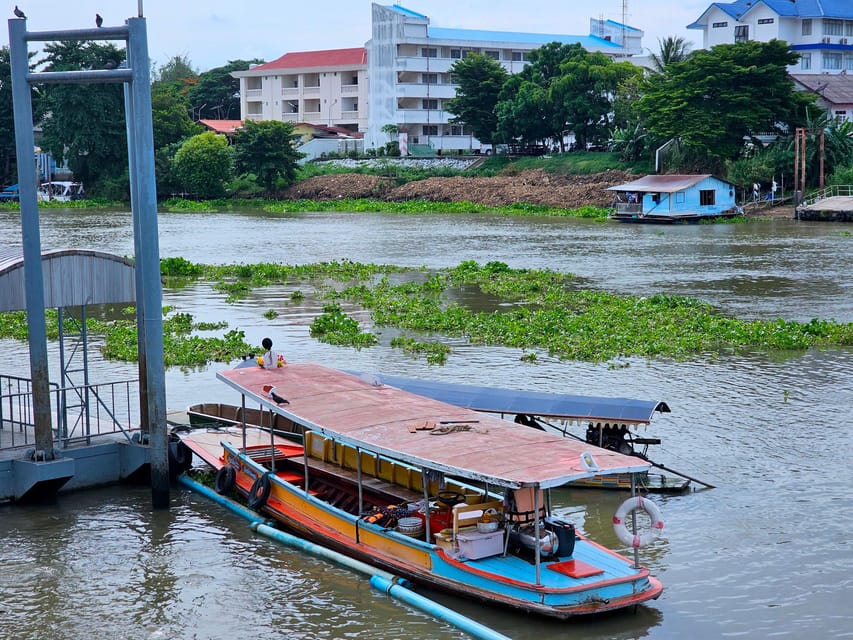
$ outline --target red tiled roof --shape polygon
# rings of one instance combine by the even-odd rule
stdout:
[[[244,125],[241,120],[222,120],[200,119],[198,122],[209,129],[220,134],[233,134]]]
[[[340,49],[286,53],[276,60],[250,68],[251,71],[296,68],[364,65],[367,61],[367,53],[365,47]]]

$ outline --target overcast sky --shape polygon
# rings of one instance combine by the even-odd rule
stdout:
[[[269,61],[287,52],[363,46],[370,36],[371,4],[370,0],[204,0],[141,0],[148,27],[150,58],[159,65],[176,55],[186,56],[199,72],[223,65],[230,60],[260,58]],[[590,17],[623,21],[623,0],[407,0],[396,3],[428,16],[432,26],[572,35],[588,35]],[[95,12],[102,14],[106,26],[121,25],[126,18],[137,15],[139,0],[19,0],[18,6],[28,15],[28,31],[93,27]],[[701,32],[686,29],[710,4],[710,0],[627,0],[626,23],[645,31],[644,45],[656,53],[659,37],[680,36],[701,47]],[[8,46],[8,26],[3,24],[0,44]],[[395,4],[391,0],[377,4]],[[8,17],[12,16],[10,3]]]

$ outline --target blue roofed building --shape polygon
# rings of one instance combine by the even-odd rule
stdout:
[[[788,70],[793,74],[839,74],[853,72],[853,0],[736,0],[732,2],[714,2],[688,28],[703,31],[703,48],[752,40],[765,42],[773,39],[785,40],[800,56],[799,62]]]
[[[517,73],[525,66],[530,51],[551,42],[578,43],[589,51],[603,53],[618,61],[643,56],[643,31],[612,20],[591,19],[589,35],[544,34],[447,28],[432,25],[428,16],[396,4],[388,6],[373,3],[372,8],[372,34],[366,45],[369,84],[368,95],[369,110],[365,147],[382,147],[390,137],[381,129],[388,124],[397,125],[404,134],[407,145],[427,145],[435,151],[480,151],[482,146],[465,125],[450,123],[452,116],[444,108],[446,101],[454,97],[457,90],[449,71],[455,61],[473,53],[487,55],[498,61],[510,73]]]

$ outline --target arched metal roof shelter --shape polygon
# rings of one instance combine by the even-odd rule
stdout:
[[[44,288],[44,308],[56,308],[115,303],[131,303],[136,301],[135,274],[133,263],[126,258],[102,252],[78,249],[63,249],[42,251],[42,265]],[[23,251],[0,252],[0,312],[26,310],[24,267]]]

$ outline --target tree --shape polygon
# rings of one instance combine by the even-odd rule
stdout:
[[[203,131],[201,126],[193,122],[189,115],[189,100],[171,85],[158,82],[152,85],[151,90],[153,133],[154,131],[154,148],[159,149],[176,142],[182,142],[186,139]]]
[[[457,86],[456,96],[445,103],[445,110],[454,115],[451,122],[470,126],[475,137],[483,143],[491,144],[499,126],[496,108],[502,86],[508,77],[506,70],[496,60],[484,55],[476,54],[457,60],[449,69],[456,79]]]
[[[795,126],[803,121],[813,99],[804,93],[795,91],[793,83],[787,73],[787,67],[798,60],[800,55],[790,50],[785,42],[774,40],[766,42],[751,41],[729,45],[718,45],[709,50],[698,50],[683,61],[669,64],[663,73],[650,75],[643,85],[643,96],[635,103],[650,132],[663,139],[679,138],[688,151],[707,159],[710,164],[718,164],[724,159],[736,157],[743,149],[745,137],[753,133],[775,131],[784,132],[784,125]]]
[[[579,143],[605,136],[610,129],[612,116],[612,99],[621,84],[642,72],[629,63],[615,63],[603,54],[587,52],[580,44],[564,44],[552,42],[530,52],[529,62],[520,74],[510,77],[504,84],[497,107],[499,130],[505,140],[520,139],[525,142],[553,140],[562,146],[567,131],[574,131]]]
[[[11,78],[10,53],[9,48],[4,46],[0,50],[0,183],[0,187],[16,181],[16,151],[14,117]],[[39,108],[38,104],[39,92],[31,91],[34,117],[38,118]],[[30,58],[34,56],[36,52],[30,52]]]
[[[43,132],[40,144],[59,161],[66,160],[76,179],[85,183],[88,191],[96,191],[98,183],[111,181],[123,175],[127,169],[127,135],[125,121],[123,89],[119,84],[58,84],[43,86]],[[46,44],[45,71],[69,71],[85,69],[101,69],[114,66],[124,60],[125,52],[109,44],[76,41]]]
[[[174,168],[176,176],[183,188],[201,198],[217,198],[225,195],[225,185],[233,176],[233,155],[226,138],[208,131],[191,138],[181,145],[174,158]]]
[[[692,43],[686,41],[681,37],[670,36],[662,40],[658,38],[659,48],[659,54],[651,53],[651,62],[656,72],[661,73],[665,71],[666,67],[675,62],[681,62],[689,56]]]
[[[235,162],[238,173],[255,173],[262,182],[267,192],[271,192],[279,179],[290,185],[295,179],[298,159],[302,156],[294,147],[294,139],[293,124],[289,122],[271,121],[255,122],[247,119],[235,137]]]
[[[199,74],[193,67],[187,56],[175,55],[164,64],[159,66],[155,74],[155,81],[164,83],[179,82],[184,80],[197,78]]]
[[[195,120],[202,119],[238,119],[240,115],[240,105],[239,98],[240,84],[239,79],[231,76],[231,72],[246,70],[253,64],[260,64],[262,60],[256,59],[251,61],[239,60],[229,61],[227,65],[215,68],[200,74],[196,83],[189,88],[189,97]]]

